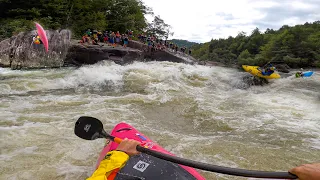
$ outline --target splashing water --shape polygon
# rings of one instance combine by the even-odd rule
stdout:
[[[84,179],[91,175],[99,153],[104,144],[104,140],[84,141],[73,134],[74,124],[78,117],[86,115],[95,117],[103,121],[106,130],[110,131],[115,124],[124,121],[132,125],[168,150],[179,156],[212,164],[258,170],[285,171],[299,164],[318,161],[320,156],[320,115],[319,72],[307,79],[289,77],[273,81],[267,86],[254,86],[244,89],[242,78],[246,73],[231,69],[220,67],[195,66],[166,62],[135,63],[127,66],[121,66],[108,62],[76,69],[71,68],[61,69],[26,71],[13,71],[6,69],[0,69],[0,94],[1,100],[0,109],[1,157],[0,155],[2,173],[0,179]],[[239,179],[239,177],[226,176],[207,172],[200,172],[208,179]]]

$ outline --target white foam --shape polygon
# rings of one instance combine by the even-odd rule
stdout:
[[[6,154],[1,154],[0,156],[0,160],[3,161],[8,161],[12,159],[12,158],[16,156],[20,156],[22,154],[34,154],[35,152],[38,148],[37,146],[32,146],[30,147],[26,147],[21,149],[17,149],[12,152],[10,152]]]
[[[110,130],[118,122],[125,121],[135,126],[141,131],[151,134],[155,141],[163,142],[168,149],[183,157],[187,157],[194,149],[186,150],[196,144],[200,147],[194,158],[205,162],[214,161],[218,164],[236,167],[240,163],[220,154],[215,156],[202,149],[207,149],[210,145],[214,148],[213,142],[218,145],[238,149],[230,145],[234,141],[240,147],[244,148],[249,145],[276,150],[289,150],[279,144],[273,144],[275,140],[286,142],[291,138],[304,144],[293,144],[293,149],[301,159],[300,154],[305,150],[319,149],[320,145],[319,139],[320,135],[319,103],[319,73],[308,79],[286,78],[275,80],[266,86],[253,86],[247,89],[240,89],[244,73],[230,68],[190,65],[168,62],[150,62],[146,63],[138,62],[124,66],[117,65],[113,63],[106,62],[96,65],[86,66],[76,69],[67,69],[32,71],[14,71],[1,69],[1,73],[5,72],[5,77],[0,86],[1,98],[0,115],[5,125],[0,127],[0,133],[5,135],[5,140],[1,145],[12,149],[12,152],[2,152],[0,158],[13,168],[15,161],[19,161],[19,154],[35,154],[40,153],[42,158],[54,164],[34,165],[41,172],[46,172],[45,168],[52,168],[50,172],[69,179],[79,179],[80,174],[91,174],[103,141],[83,141],[74,136],[73,129],[75,120],[82,115],[94,116],[102,120],[106,129]],[[30,174],[33,170],[23,168],[29,162],[21,162],[21,166],[14,167],[15,172],[26,171]],[[246,158],[246,153],[242,152],[240,161]],[[233,149],[223,149],[231,155]],[[269,158],[268,154],[261,154],[261,158]],[[41,179],[39,175],[35,175],[35,179]]]

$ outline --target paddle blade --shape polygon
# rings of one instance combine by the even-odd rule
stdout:
[[[104,136],[102,135],[104,131],[102,122],[99,120],[95,118],[86,116],[81,116],[75,124],[75,126],[74,133],[79,137],[86,140],[94,140],[98,138],[103,138]]]

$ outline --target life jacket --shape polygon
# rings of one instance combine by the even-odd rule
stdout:
[[[261,74],[267,76],[269,76],[275,72],[272,70],[268,70],[270,71],[268,71],[263,72],[262,70]]]
[[[34,44],[40,44],[40,41],[37,39],[35,39]]]
[[[120,151],[119,153],[110,156],[109,152],[106,156],[106,159],[101,162],[99,167],[90,178],[86,179],[89,180],[140,180],[144,179],[161,180],[168,180],[172,179],[183,180],[196,180],[196,178],[180,166],[176,164],[145,154],[142,154],[130,157],[125,155],[120,154]]]
[[[40,36],[37,35],[34,39],[34,44],[41,44]]]
[[[92,176],[87,179],[88,180],[114,180],[117,173],[122,167],[124,167],[126,162],[128,161],[129,157],[126,153],[118,151],[112,151],[108,153],[107,153],[104,160],[102,161],[101,162],[98,169],[94,172]]]

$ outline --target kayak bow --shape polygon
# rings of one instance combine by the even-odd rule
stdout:
[[[140,145],[136,147],[138,151],[170,162],[186,166],[208,171],[237,176],[249,177],[262,178],[285,179],[296,179],[298,177],[288,172],[279,172],[261,171],[257,171],[242,169],[225,167],[221,166],[213,165],[177,157],[144,147]],[[121,138],[115,137],[107,134],[103,128],[103,125],[101,121],[97,119],[92,117],[83,116],[78,119],[75,125],[74,131],[77,136],[83,139],[90,140],[94,140],[100,138],[104,138],[109,139],[118,143],[122,141]]]

